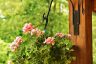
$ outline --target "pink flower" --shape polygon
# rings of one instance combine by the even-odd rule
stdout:
[[[10,47],[11,51],[13,51],[14,52],[18,47],[19,46],[14,43],[13,43],[9,45],[11,46]]]
[[[17,36],[15,40],[13,41],[16,42],[17,44],[21,44],[23,41],[21,36]]]
[[[31,23],[26,23],[23,28],[23,32],[26,33],[30,32],[34,27],[33,27]]]
[[[55,44],[54,37],[47,37],[49,38],[45,39],[44,43],[49,44],[55,45],[53,44]]]
[[[38,37],[44,34],[44,31],[38,30],[36,32],[36,36]]]
[[[19,36],[17,37],[16,38],[10,45],[10,49],[14,52],[19,46],[22,42],[23,42],[22,37]]]
[[[38,37],[44,34],[44,31],[42,31],[37,28],[36,29],[32,29],[31,31],[31,35],[36,35]]]
[[[36,29],[32,29],[31,31],[31,35],[32,35],[36,34],[37,30]]]
[[[64,34],[62,33],[56,33],[56,36],[60,37],[60,38],[64,37]]]
[[[61,38],[65,38],[70,39],[71,35],[69,34],[65,35],[62,33],[56,33],[56,37],[57,36]]]
[[[64,36],[66,37],[64,38],[71,39],[71,34],[68,34]]]

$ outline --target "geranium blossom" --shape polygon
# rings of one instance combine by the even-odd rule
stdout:
[[[44,43],[49,44],[50,44],[54,45],[55,43],[54,37],[47,37],[49,38],[45,39]]]
[[[36,36],[39,37],[39,36],[44,34],[44,31],[38,30],[36,32]]]
[[[9,45],[11,46],[10,47],[11,51],[13,51],[14,52],[18,47],[19,46],[14,43],[13,43]]]
[[[31,31],[31,35],[37,34],[36,33],[36,29],[32,29]]]
[[[64,34],[62,33],[56,33],[56,36],[60,37],[60,38],[64,37]]]
[[[69,39],[71,39],[71,34],[67,34],[65,37]]]
[[[42,31],[37,28],[31,30],[31,35],[36,35],[38,38],[39,36],[44,34],[44,31]]]
[[[23,41],[22,39],[23,38],[19,36],[17,37],[16,38],[10,45],[10,49],[13,51],[15,51]]]
[[[56,33],[55,37],[56,36],[57,36],[61,38],[65,38],[70,39],[71,35],[69,34],[65,35],[62,33]]]
[[[31,23],[26,23],[23,28],[23,32],[26,33],[30,32],[34,27],[34,25],[33,27]]]
[[[17,39],[14,40],[15,43],[20,44],[21,44],[23,40],[22,41],[22,37],[19,36],[15,38]]]

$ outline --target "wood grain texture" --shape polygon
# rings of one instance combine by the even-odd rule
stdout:
[[[93,12],[96,12],[96,0],[92,0],[92,4]]]
[[[72,36],[71,39],[74,43],[75,47],[76,46],[78,47],[74,49],[76,50],[75,53],[76,57],[76,61],[75,61],[71,64],[93,64],[92,61],[92,0],[83,0],[84,14],[82,12],[82,5],[80,5],[80,10],[81,8],[80,13],[80,27],[79,25],[80,28],[79,29],[80,33],[79,31],[80,34],[78,36],[74,35],[73,23],[71,22],[73,22],[72,19],[72,6],[69,0],[69,31]],[[78,0],[73,0],[75,7],[76,11],[78,8]]]

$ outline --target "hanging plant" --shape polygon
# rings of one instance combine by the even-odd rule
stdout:
[[[9,55],[9,59],[10,59],[8,62],[8,64],[70,64],[75,58],[72,52],[74,51],[72,43],[70,40],[71,35],[69,34],[66,35],[62,33],[59,33],[53,34],[52,31],[48,30],[50,31],[47,30],[48,22],[49,14],[51,10],[51,7],[53,0],[51,0],[51,1],[48,12],[46,15],[44,12],[43,17],[43,21],[46,21],[45,25],[44,30],[41,30],[36,27],[30,23],[26,23],[22,29],[22,33],[20,35],[22,36],[17,36],[15,40],[10,44],[10,48],[11,52]]]
[[[23,35],[21,36],[17,36],[15,40],[10,44],[10,50],[12,51],[9,56],[10,57],[10,61],[8,61],[8,64],[13,64],[11,63],[16,64],[70,64],[74,59],[75,58],[72,53],[74,50],[72,48],[73,46],[70,40],[71,35],[69,34],[65,35],[62,33],[56,33],[56,34],[52,36],[49,32],[43,31],[34,26],[30,23],[26,23],[23,28],[22,31],[23,31]],[[24,38],[24,37],[28,37],[29,38]],[[31,42],[26,42],[29,41]]]

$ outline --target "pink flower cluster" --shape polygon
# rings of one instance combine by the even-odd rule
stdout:
[[[38,38],[39,36],[44,34],[44,31],[42,31],[37,28],[31,30],[31,35],[36,35]]]
[[[55,45],[53,44],[55,44],[55,40],[54,39],[56,38],[52,37],[47,37],[49,38],[45,39],[44,43],[47,44]],[[56,36],[57,36],[61,38],[64,38],[62,37],[70,39],[71,35],[69,34],[65,35],[62,33],[56,33],[55,37]]]
[[[54,39],[56,38],[52,37],[47,37],[49,38],[45,39],[44,43],[54,45],[55,44],[55,40]]]
[[[31,35],[36,35],[38,38],[39,36],[44,34],[44,31],[39,30],[38,28],[34,28],[34,26],[30,23],[26,23],[23,28],[23,32],[26,33],[31,33]]]
[[[57,36],[61,38],[65,38],[70,39],[71,35],[69,34],[65,35],[62,33],[56,33],[55,37],[56,36]]]
[[[44,34],[46,32],[39,30],[39,29],[34,27],[31,23],[26,23],[23,28],[23,32],[26,33],[30,33],[32,35],[36,35],[38,37]],[[12,51],[15,51],[23,41],[21,36],[20,36],[16,37],[16,39],[11,43],[10,47]],[[55,43],[55,37],[49,37],[46,39],[45,39],[44,43],[47,44],[49,44],[54,45]],[[65,35],[62,33],[56,33],[56,35],[54,36],[57,36],[61,38],[66,38],[70,39],[71,35],[69,34]]]
[[[30,23],[26,23],[23,28],[23,32],[26,33],[30,32],[33,28],[34,30],[34,26]]]
[[[64,37],[64,34],[62,33],[56,33],[56,36],[60,37],[60,38]]]
[[[17,36],[19,37],[15,37],[17,38],[11,43],[10,48],[12,51],[15,51],[23,41],[21,36]]]

